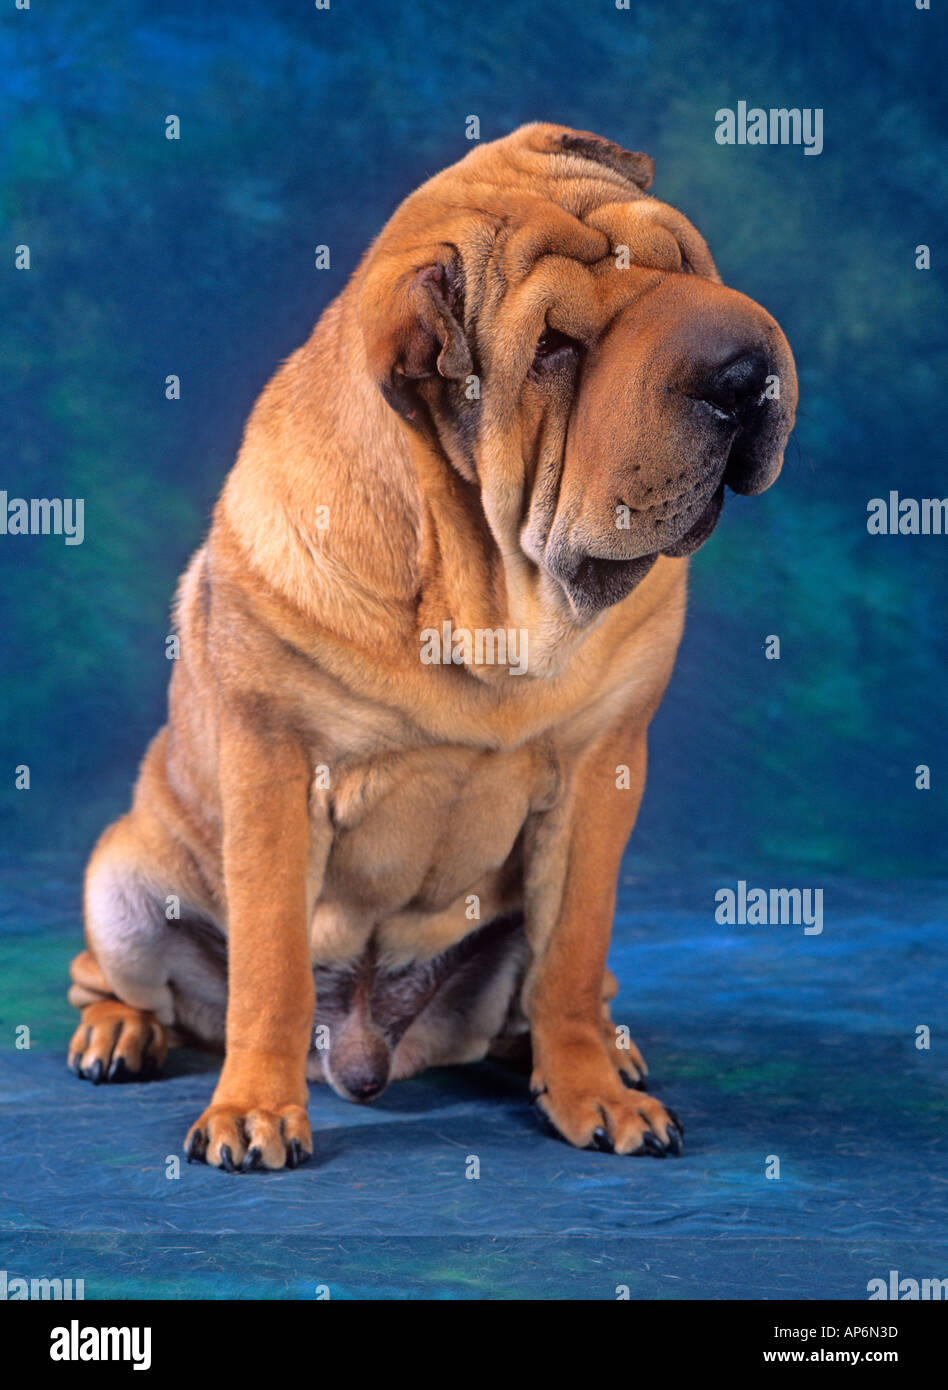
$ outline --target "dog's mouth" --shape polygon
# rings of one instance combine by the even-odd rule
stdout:
[[[557,575],[577,618],[588,619],[625,598],[645,577],[659,557],[656,553],[629,560],[615,560],[597,557],[583,557],[570,576]]]
[[[576,618],[587,621],[603,610],[621,601],[644,579],[660,555],[679,558],[693,554],[713,532],[723,508],[725,484],[722,479],[697,518],[685,533],[650,553],[629,559],[584,555],[578,557],[563,555],[548,557],[546,566],[560,582]]]
[[[723,506],[725,490],[725,481],[721,480],[707,504],[689,530],[676,541],[662,548],[660,553],[673,558],[685,557],[694,553],[711,535],[719,519]]]

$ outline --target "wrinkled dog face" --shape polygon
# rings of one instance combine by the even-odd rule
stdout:
[[[758,493],[775,481],[798,397],[792,354],[778,324],[754,301],[723,286],[702,237],[681,214],[644,193],[651,180],[651,161],[587,134],[539,124],[477,150],[408,199],[382,233],[370,262],[361,304],[369,360],[385,396],[428,448],[435,447],[475,490],[499,547],[518,552],[554,581],[575,622],[584,623],[629,593],[659,556],[690,555],[710,535],[720,514],[726,486],[739,493]]]
[[[710,535],[721,512],[726,485],[740,493],[759,493],[778,476],[796,401],[796,385],[791,354],[777,323],[751,300],[721,285],[706,246],[685,219],[661,203],[646,202],[602,210],[598,223],[609,232],[612,247],[628,247],[629,267],[618,270],[611,256],[591,270],[593,314],[577,315],[566,300],[551,304],[523,392],[535,478],[522,544],[528,554],[558,577],[577,613],[591,613],[624,597],[660,554],[688,556]]]

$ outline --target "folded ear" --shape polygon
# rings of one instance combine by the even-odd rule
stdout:
[[[548,149],[552,152],[574,153],[613,170],[644,191],[650,187],[654,178],[654,163],[650,156],[642,152],[626,150],[614,142],[586,131],[564,130],[549,137]]]
[[[418,386],[428,378],[463,379],[473,371],[472,358],[461,322],[463,318],[461,271],[456,254],[449,248],[439,248],[437,258],[419,267],[416,263],[403,271],[383,266],[384,274],[369,274],[360,298],[360,315],[369,365],[387,403],[406,420],[416,423],[423,398]]]

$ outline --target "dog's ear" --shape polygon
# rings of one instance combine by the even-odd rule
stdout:
[[[420,424],[425,403],[419,385],[430,378],[463,379],[472,372],[472,357],[461,322],[463,315],[462,273],[456,256],[446,249],[446,254],[421,267],[415,266],[394,276],[368,277],[360,301],[360,314],[369,366],[387,403],[410,423]]]
[[[573,153],[618,172],[642,191],[647,190],[653,182],[655,170],[652,158],[643,152],[626,150],[614,142],[586,131],[563,130],[548,137],[549,141],[547,148],[552,152]]]

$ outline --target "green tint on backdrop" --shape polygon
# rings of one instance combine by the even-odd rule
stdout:
[[[936,871],[944,809],[945,538],[868,537],[865,503],[894,489],[914,497],[944,495],[944,341],[944,103],[932,16],[903,7],[796,3],[592,5],[539,0],[495,7],[422,4],[371,7],[230,4],[205,17],[182,3],[128,6],[109,0],[86,14],[7,15],[0,39],[5,84],[0,203],[6,246],[29,243],[33,269],[3,277],[0,484],[10,495],[84,497],[86,541],[6,537],[0,547],[4,681],[0,725],[0,831],[4,844],[85,850],[103,823],[123,808],[139,756],[163,716],[169,604],[178,572],[200,538],[255,395],[281,359],[300,343],[397,201],[426,176],[466,153],[465,118],[478,114],[484,140],[536,118],[592,129],[656,157],[655,194],[682,208],[707,236],[725,280],[765,303],[786,329],[801,370],[801,411],[782,479],[766,498],[730,500],[718,532],[693,563],[688,633],[670,695],[656,722],[650,783],[636,844],[643,858],[675,869],[702,862],[825,866],[845,873],[922,874]],[[824,108],[825,151],[812,159],[800,149],[716,146],[714,111],[737,103]],[[313,248],[331,246],[332,271],[313,270]],[[915,270],[916,244],[931,244],[934,269]],[[915,790],[914,768],[932,765],[932,791]],[[31,791],[14,790],[13,767],[30,766]],[[767,635],[781,636],[781,662],[764,661]],[[167,374],[181,376],[181,401],[164,400]],[[164,139],[165,115],[181,117],[181,141]]]

